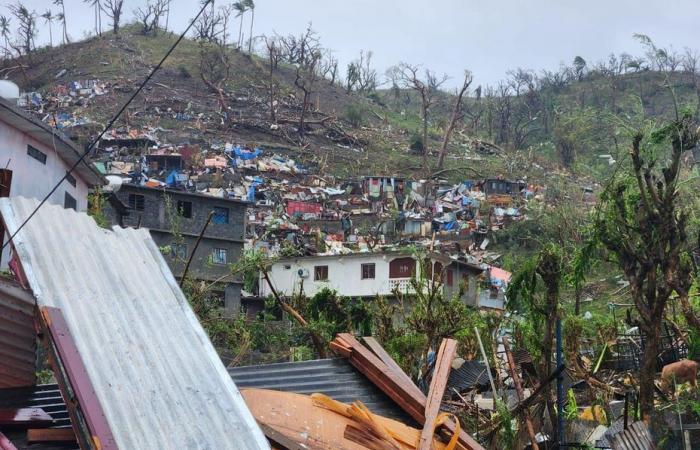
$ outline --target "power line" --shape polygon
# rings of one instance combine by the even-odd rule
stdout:
[[[202,4],[202,6],[198,13],[190,22],[186,29],[185,29],[156,66],[144,80],[137,89],[105,127],[99,135],[95,138],[87,149],[58,182],[41,201],[31,213],[20,225],[10,237],[7,242],[2,245],[0,252],[4,250],[12,241],[17,234],[33,217],[38,211],[55,192],[60,186],[83,161],[87,155],[91,152],[96,144],[101,140],[104,135],[113,125],[134,99],[162,66],[165,61],[184,38],[199,17],[213,0],[205,0]]]

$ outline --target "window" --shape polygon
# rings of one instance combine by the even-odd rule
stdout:
[[[226,264],[227,262],[227,249],[218,248],[214,248],[212,254],[212,259],[214,264]]]
[[[72,185],[72,186],[76,187],[77,183],[75,178],[69,173],[67,171],[66,176],[66,181]]]
[[[71,196],[68,192],[65,192],[64,203],[64,207],[67,209],[72,209],[77,210],[77,204],[76,199]]]
[[[179,259],[184,260],[187,258],[187,248],[186,244],[180,244],[172,242],[170,246],[170,251],[171,257]]]
[[[177,203],[177,211],[179,215],[185,218],[192,218],[192,202],[179,200]]]
[[[214,207],[213,211],[214,213],[212,220],[214,224],[229,224],[229,209],[224,207]]]
[[[375,279],[375,264],[373,263],[370,263],[366,264],[362,264],[361,267],[361,278],[364,279]]]
[[[47,156],[46,154],[41,151],[30,145],[28,145],[27,148],[27,154],[30,156],[43,164],[46,164]]]
[[[128,201],[129,207],[136,210],[140,211],[144,211],[145,207],[145,199],[144,195],[138,194],[129,194]]]
[[[395,279],[396,278],[409,278],[415,273],[416,262],[413,258],[409,257],[403,258],[397,258],[391,261],[389,267],[389,278]]]
[[[453,284],[453,271],[452,269],[448,269],[446,272],[446,283],[448,286],[452,286]]]
[[[328,266],[315,266],[314,269],[314,280],[317,281],[327,281],[328,279]]]

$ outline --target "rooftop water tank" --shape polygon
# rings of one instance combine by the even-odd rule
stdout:
[[[11,81],[7,80],[0,80],[0,97],[11,100],[17,100],[19,97],[19,92],[20,94],[19,88],[16,84]]]

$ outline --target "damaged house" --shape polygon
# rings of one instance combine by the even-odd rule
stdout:
[[[396,291],[408,294],[412,294],[411,277],[420,276],[421,265],[414,256],[400,252],[363,252],[343,255],[325,255],[280,259],[271,266],[269,277],[276,291],[282,295],[289,296],[301,292],[311,297],[324,288],[335,289],[341,296],[352,297],[374,298],[378,296],[393,297]],[[490,278],[491,268],[487,265],[454,258],[434,252],[429,254],[428,273],[425,278],[442,283],[443,294],[447,297],[458,296],[462,301],[471,306],[503,309],[505,304],[504,286]],[[269,287],[262,278],[260,284],[260,296],[265,297],[272,293]]]
[[[180,278],[211,213],[212,217],[201,238],[188,270],[188,276],[198,280],[212,282],[216,281],[224,284],[224,303],[228,311],[236,310],[240,302],[240,282],[231,275],[230,265],[236,261],[243,250],[246,206],[245,202],[185,191],[124,184],[112,194],[105,206],[105,215],[111,224],[123,227],[148,228],[153,239],[160,248],[175,277]]]

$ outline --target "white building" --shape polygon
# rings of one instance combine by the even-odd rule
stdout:
[[[377,296],[392,297],[396,288],[401,292],[411,292],[410,279],[415,274],[419,274],[420,266],[414,257],[405,253],[393,252],[384,253],[358,253],[343,255],[329,255],[291,258],[278,260],[271,268],[269,272],[270,279],[275,289],[280,295],[289,296],[301,292],[308,296],[312,296],[325,287],[335,289],[341,296],[373,298]],[[436,280],[441,277],[444,295],[449,296],[459,295],[465,303],[474,306],[503,309],[505,303],[504,288],[490,287],[490,271],[488,266],[450,258],[436,253],[431,253],[429,270],[433,271],[434,277],[426,277]],[[260,278],[260,296],[267,297],[271,292],[265,280]]]
[[[16,107],[8,100],[0,98],[0,171],[0,197],[16,196],[43,199],[83,153],[69,138]],[[48,202],[83,211],[87,210],[88,190],[93,186],[106,184],[105,179],[88,159],[85,159],[59,187],[48,200]],[[6,251],[2,256],[2,267],[6,267],[8,255]]]

